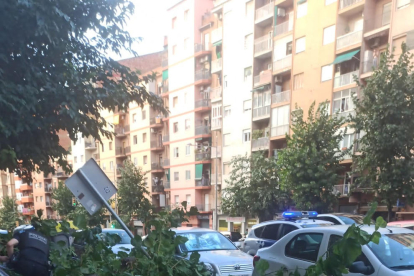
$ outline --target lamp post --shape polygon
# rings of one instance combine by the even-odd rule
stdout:
[[[215,161],[215,173],[216,171],[215,178],[215,206],[213,214],[213,230],[218,230],[218,226],[217,221],[218,221],[217,217],[218,217],[217,207],[218,203],[217,199],[218,189],[218,170],[217,172],[218,165],[218,153],[217,148],[218,150],[217,143],[217,133],[216,136],[216,146],[207,146],[212,149],[214,148],[216,152]],[[195,146],[190,143],[187,145],[191,146]]]

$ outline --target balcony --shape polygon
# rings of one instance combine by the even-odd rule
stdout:
[[[215,185],[217,181],[217,184],[221,184],[222,182],[222,175],[220,174],[211,174],[211,184],[214,184]],[[216,178],[217,176],[217,180],[216,182]]]
[[[266,105],[268,106],[257,107],[253,109],[253,121],[259,120],[267,118],[271,117],[270,116],[270,105]]]
[[[355,83],[354,76],[359,77],[359,70],[358,70],[348,73],[335,77],[334,82],[334,88],[336,88],[348,85]]]
[[[211,81],[211,73],[209,71],[205,70],[200,70],[195,72],[195,80],[196,82],[201,81]]]
[[[210,92],[210,96],[211,102],[220,101],[222,98],[222,88],[221,86],[217,86],[219,87],[212,88]]]
[[[70,176],[61,168],[58,168],[55,173],[55,176],[58,178],[66,178]]]
[[[150,118],[150,127],[153,128],[159,128],[163,127],[163,120],[162,122],[163,116],[156,116],[158,117]]]
[[[278,92],[274,94],[272,94],[272,104],[278,104],[288,102],[290,102],[290,97],[291,91],[289,90],[285,90],[287,91]]]
[[[162,94],[164,94],[168,92],[169,90],[169,83],[168,78],[166,81],[165,79],[162,83]]]
[[[256,10],[256,18],[255,23],[257,24],[261,23],[261,25],[264,25],[271,24],[274,13],[275,6],[273,2],[273,1],[261,7]]]
[[[164,183],[164,190],[171,189],[170,181],[167,180],[167,181],[162,182]]]
[[[170,159],[164,159],[164,163],[163,161],[164,165],[163,167],[167,167],[170,166]]]
[[[350,194],[350,184],[342,184],[340,185],[334,185],[332,192],[335,195],[346,196]]]
[[[152,185],[152,193],[163,193],[164,191],[164,186],[162,185]]]
[[[194,206],[197,208],[198,212],[203,213],[208,213],[212,212],[211,205],[212,204],[198,204]]]
[[[196,187],[200,187],[201,189],[204,188],[210,188],[211,186],[211,184],[210,179],[206,178],[201,178],[203,179],[195,180],[195,185]]]
[[[364,35],[365,38],[370,39],[380,37],[384,37],[387,41],[390,27],[391,10],[383,13],[378,16],[375,16],[371,19],[364,22],[365,26],[365,30]]]
[[[32,183],[28,183],[20,185],[20,191],[31,191],[33,190],[33,186]]]
[[[289,133],[289,124],[285,125],[284,125],[273,127],[271,129],[271,136],[274,137],[280,136],[284,136]]]
[[[349,111],[339,112],[335,112],[333,115],[338,118],[349,118],[349,116],[355,116],[355,110],[347,110]]]
[[[25,215],[33,215],[35,214],[35,210],[30,208],[23,208],[22,210],[22,214]]]
[[[52,202],[50,200],[46,200],[45,203],[46,207],[52,207]]]
[[[123,169],[124,171],[124,166],[120,164],[117,164],[116,171],[117,178],[118,177],[120,177],[122,173]]]
[[[46,186],[45,184],[44,191],[46,193],[52,193],[52,186],[50,185],[51,186]]]
[[[211,43],[213,44],[222,40],[222,34],[223,32],[222,27],[220,27],[216,29],[211,32]]]
[[[212,118],[211,123],[211,130],[218,130],[222,128],[222,117],[218,117],[216,118]]]
[[[337,37],[337,41],[336,50],[339,51],[339,50],[347,48],[353,45],[355,45],[356,46],[362,42],[362,30],[357,30],[359,31],[354,31],[346,34],[339,37]]]
[[[131,131],[130,130],[130,129],[129,125],[121,126],[122,125],[118,125],[116,126],[115,127],[115,133],[117,138],[121,138],[126,137],[127,132]]]
[[[97,147],[95,141],[91,142],[85,142],[85,149],[88,150],[96,150]]]
[[[159,163],[151,163],[151,171],[160,171],[164,172],[163,164]]]
[[[293,30],[293,20],[289,20],[284,22],[280,24],[279,24],[274,27],[274,35],[275,37],[278,36],[285,34]]]
[[[254,41],[254,56],[257,57],[261,57],[265,58],[266,57],[271,56],[273,41],[273,40],[269,35],[265,35],[265,36],[259,38]]]
[[[211,51],[208,46],[209,45],[205,45],[196,43],[194,46],[194,48],[195,56],[198,57],[205,55],[203,54],[207,54],[211,53]]]
[[[254,84],[254,88],[255,87],[261,86],[266,84],[270,84],[272,79],[272,72],[269,70],[264,70],[266,71],[262,71],[259,75],[254,76],[254,81],[253,79]]]
[[[201,110],[208,108],[208,110],[211,106],[211,102],[210,99],[203,99],[195,101],[195,109],[203,109]]]
[[[351,7],[355,5],[355,6],[360,3],[364,2],[364,0],[340,0],[339,7],[339,9],[340,11]]]
[[[218,58],[220,59],[213,60],[211,63],[211,73],[217,73],[222,71],[222,58]]]
[[[132,147],[128,146],[126,147],[125,148],[125,153],[126,155],[131,154],[131,148]]]
[[[163,137],[163,144],[168,143],[170,141],[169,136],[170,135],[166,135],[164,136]]]
[[[115,150],[115,156],[118,157],[126,157],[126,153],[125,148],[121,147],[116,147]]]
[[[200,153],[195,153],[195,161],[207,161],[211,160],[211,153],[209,152],[198,152]]]
[[[150,150],[153,151],[159,151],[164,149],[164,145],[163,145],[162,141],[156,140],[154,140],[150,142]]]
[[[28,195],[30,196],[22,196],[21,198],[21,202],[24,203],[32,203],[34,202],[33,195]]]
[[[285,57],[284,58],[273,62],[273,73],[278,73],[286,71],[291,69],[292,63],[292,56],[290,55]]]
[[[195,136],[202,135],[210,135],[211,133],[210,127],[208,126],[196,126],[195,129]]]
[[[269,138],[267,137],[263,137],[256,140],[252,140],[252,151],[264,150],[268,150],[269,148],[269,143],[270,145]]]

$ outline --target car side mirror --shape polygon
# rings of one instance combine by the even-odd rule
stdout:
[[[373,268],[370,266],[365,265],[365,263],[361,261],[357,261],[352,264],[349,269],[349,272],[354,273],[358,273],[366,275],[369,275],[373,273]]]

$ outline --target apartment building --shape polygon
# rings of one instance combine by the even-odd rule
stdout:
[[[7,169],[7,171],[0,171],[0,186],[1,184],[0,193],[0,201],[3,197],[7,196],[12,198],[16,198],[15,185],[14,173],[10,173]],[[2,203],[0,203],[0,206],[2,206]]]

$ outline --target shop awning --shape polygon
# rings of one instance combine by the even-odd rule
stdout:
[[[222,40],[219,41],[214,43],[213,46],[218,47],[216,46],[221,46],[222,44]]]
[[[163,71],[162,76],[162,80],[164,80],[168,79],[168,70],[164,70],[166,71]]]
[[[333,64],[338,64],[352,59],[354,55],[356,55],[359,51],[360,53],[360,50],[356,50],[354,51],[337,56],[334,61]]]
[[[203,164],[196,164],[195,167],[195,179],[197,180],[202,179],[203,171]]]
[[[259,87],[253,89],[253,90],[250,91],[252,92],[259,92],[265,90],[265,87],[268,85],[264,85]]]

